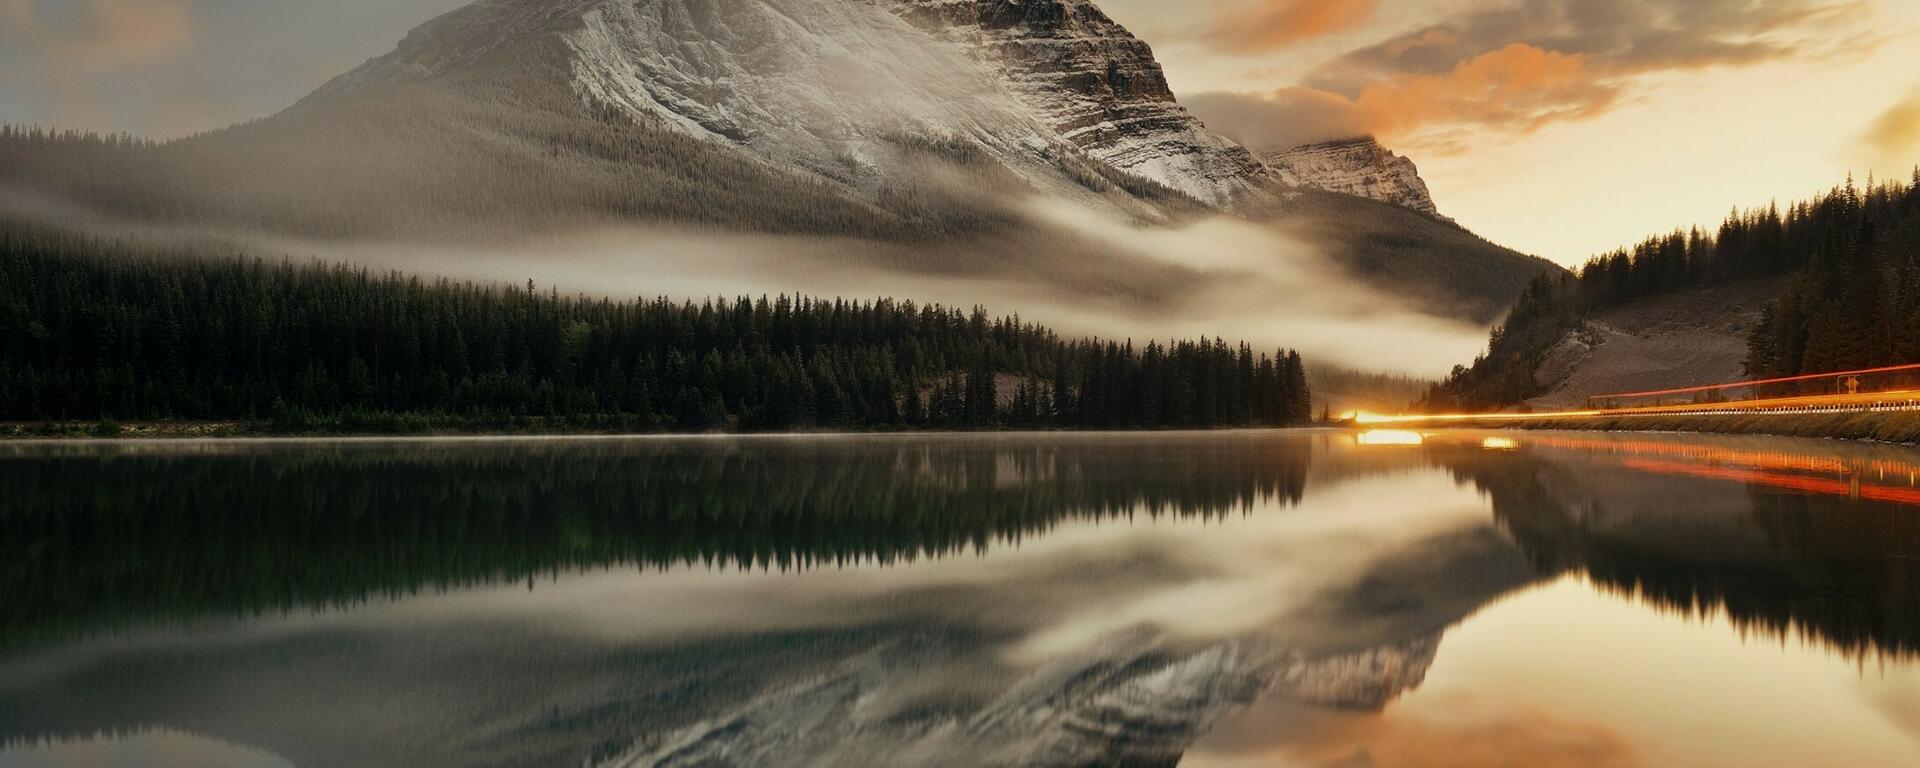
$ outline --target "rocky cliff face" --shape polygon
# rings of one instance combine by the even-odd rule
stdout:
[[[1427,186],[1412,161],[1388,150],[1370,136],[1315,143],[1266,154],[1264,159],[1281,181],[1291,186],[1316,189],[1372,199],[1435,215],[1439,213]]]
[[[1163,184],[1214,205],[1225,205],[1260,188],[1264,169],[1250,151],[1210,131],[1177,103],[1150,46],[1107,16],[1090,0],[881,0],[917,26],[976,50],[978,55],[998,68],[1003,82],[1062,137],[1095,158],[1128,173]]]
[[[570,82],[533,86],[571,89],[595,109],[610,107],[640,120],[744,148],[779,166],[825,177],[874,193],[922,170],[903,162],[901,149],[972,163],[996,163],[1053,196],[1119,191],[1143,199],[1172,190],[1219,209],[1273,188],[1266,168],[1250,151],[1208,130],[1178,104],[1151,49],[1088,0],[485,0],[420,26],[398,49],[323,88],[316,98],[343,95],[370,84],[424,79],[497,65],[509,56],[531,61],[528,51],[558,50]]]

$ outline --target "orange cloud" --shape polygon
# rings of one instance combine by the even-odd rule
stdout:
[[[1229,8],[1210,23],[1203,37],[1226,52],[1241,54],[1262,54],[1359,26],[1372,19],[1378,9],[1378,0],[1256,0]]]
[[[8,66],[0,75],[0,82],[30,92],[52,105],[61,123],[71,127],[104,127],[112,124],[111,116],[117,104],[103,92],[109,79],[185,51],[196,36],[189,0],[0,0],[0,46],[6,46]]]
[[[1548,51],[1518,42],[1459,64],[1453,71],[1443,74],[1402,74],[1368,84],[1352,102],[1361,123],[1380,136],[1400,136],[1423,126],[1453,123],[1467,123],[1528,133],[1552,121],[1590,117],[1606,111],[1617,99],[1618,91],[1587,66],[1586,57]]]
[[[1442,134],[1447,128],[1468,126],[1525,134],[1555,121],[1588,118],[1605,112],[1616,103],[1621,92],[1609,74],[1592,69],[1586,56],[1559,53],[1516,43],[1460,63],[1450,71],[1433,74],[1403,73],[1383,77],[1363,87],[1356,96],[1302,86],[1283,89],[1267,95],[1203,94],[1186,102],[1204,122],[1256,150],[1279,149],[1325,138],[1369,134],[1390,142],[1412,139],[1430,151],[1447,151]]]
[[[187,0],[86,0],[77,6],[42,0],[0,0],[0,19],[6,22],[0,38],[35,57],[40,66],[95,73],[141,64],[182,51],[194,38],[194,28]]]
[[[1595,117],[1609,111],[1648,76],[1716,67],[1741,67],[1781,60],[1820,60],[1876,43],[1868,27],[1874,15],[1865,0],[1485,0],[1458,4],[1456,12],[1436,22],[1351,51],[1323,64],[1299,84],[1266,94],[1202,94],[1188,101],[1208,124],[1259,149],[1281,148],[1280,140],[1302,142],[1364,132],[1412,143],[1430,152],[1462,147],[1458,137],[1479,132],[1527,133],[1553,122]],[[1375,2],[1360,3],[1349,17],[1338,2],[1277,1],[1241,9],[1220,19],[1212,29],[1219,45],[1249,51],[1366,20],[1377,10]],[[1905,113],[1888,115],[1874,131],[1873,143],[1888,147],[1903,141],[1912,120]]]
[[[1567,720],[1548,713],[1521,710],[1437,721],[1429,717],[1392,711],[1380,712],[1333,711],[1280,701],[1265,701],[1238,720],[1224,724],[1209,737],[1208,748],[1239,763],[1326,766],[1400,766],[1404,768],[1477,768],[1481,766],[1526,766],[1530,768],[1625,768],[1643,763],[1632,738],[1604,724]]]

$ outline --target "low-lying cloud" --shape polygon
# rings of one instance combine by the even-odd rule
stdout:
[[[794,293],[822,297],[886,297],[986,309],[1045,324],[1065,336],[1135,341],[1221,337],[1265,348],[1293,347],[1317,364],[1435,378],[1483,350],[1487,327],[1421,313],[1407,300],[1355,281],[1317,246],[1272,226],[1220,215],[1178,226],[1144,225],[1070,203],[1036,200],[1021,209],[1037,226],[1019,238],[910,245],[837,237],[739,233],[666,226],[619,226],[487,247],[382,241],[326,241],[129,222],[36,196],[0,190],[0,210],[113,239],[143,241],[189,250],[235,251],[265,257],[337,261],[424,275],[514,285],[532,280],[565,293],[623,298],[664,296],[686,298]]]

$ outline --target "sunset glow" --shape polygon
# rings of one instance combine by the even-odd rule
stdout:
[[[1386,0],[1356,4],[1341,0],[1113,0],[1103,6],[1156,44],[1176,91],[1208,120],[1253,142],[1310,140],[1318,134],[1370,132],[1417,161],[1441,208],[1470,228],[1504,244],[1570,265],[1653,232],[1710,223],[1725,215],[1730,203],[1757,207],[1826,189],[1847,173],[1906,179],[1920,152],[1920,4],[1899,0],[1822,0],[1746,3],[1580,3],[1543,0]],[[1231,31],[1193,19],[1239,21]]]

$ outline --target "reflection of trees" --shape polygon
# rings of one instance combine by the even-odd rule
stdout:
[[[362,445],[61,453],[0,461],[0,586],[6,644],[157,619],[323,607],[432,589],[524,579],[563,569],[694,564],[724,567],[789,569],[938,557],[1013,542],[1072,520],[1140,515],[1222,516],[1270,502],[1294,504],[1302,495],[1311,446],[1301,441],[1210,438],[1100,441],[1065,438],[1054,440],[667,442]]]
[[[1850,654],[1920,655],[1920,509],[1888,502],[1783,492],[1760,485],[1741,486],[1723,481],[1672,478],[1616,469],[1595,471],[1591,454],[1565,453],[1574,460],[1556,463],[1551,452],[1501,459],[1438,448],[1432,455],[1490,496],[1497,518],[1542,569],[1581,571],[1602,587],[1691,617],[1725,613],[1739,629],[1780,637],[1799,636]],[[1648,493],[1633,486],[1659,482],[1662,493]],[[1643,523],[1661,520],[1659,529]]]

